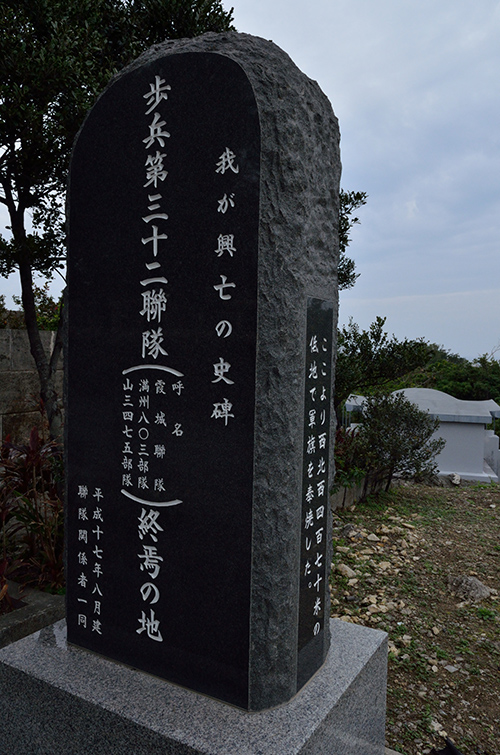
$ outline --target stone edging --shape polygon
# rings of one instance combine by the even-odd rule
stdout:
[[[20,585],[8,580],[9,593],[13,598],[22,600],[26,605],[0,617],[0,649],[36,631],[65,617],[65,600],[64,596],[48,594],[32,588],[26,588],[20,593]]]

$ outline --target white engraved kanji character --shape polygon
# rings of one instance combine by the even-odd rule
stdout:
[[[77,623],[85,628],[86,628],[87,624],[87,618],[85,615],[81,614],[79,614]]]
[[[122,486],[125,487],[129,487],[133,485],[131,473],[127,473],[122,475]]]
[[[166,447],[162,444],[158,444],[160,445],[155,445],[154,450],[154,455],[158,458],[164,458],[166,451]]]
[[[154,597],[149,601],[151,605],[158,602],[160,596],[160,592],[157,586],[153,583],[149,582],[142,585],[140,589],[141,594],[144,601],[148,601],[149,598],[152,592]]]
[[[166,131],[162,131],[162,127],[166,125],[166,121],[160,121],[161,115],[155,112],[153,120],[149,127],[150,132],[149,136],[142,140],[148,150],[153,144],[156,139],[163,148],[165,145],[164,138],[169,138],[170,134]]]
[[[140,380],[139,389],[142,392],[149,392],[149,380],[144,378]]]
[[[317,597],[314,604],[313,610],[313,614],[314,616],[318,616],[320,614],[321,610],[321,598]]]
[[[122,453],[127,454],[133,454],[133,452],[131,448],[131,445],[129,441],[127,441],[124,443],[124,447]]]
[[[326,480],[324,479],[317,483],[317,493],[318,497],[325,495],[326,485]]]
[[[87,508],[85,507],[78,509],[78,519],[83,520],[88,520],[87,513]]]
[[[160,570],[160,562],[164,561],[161,556],[157,554],[157,550],[155,546],[151,546],[143,545],[144,553],[137,556],[145,561],[140,566],[140,570],[151,572],[151,578],[155,579],[158,575]]]
[[[137,485],[139,489],[149,489],[149,487],[147,483],[147,477],[143,476],[139,477],[138,476],[138,480]]]
[[[164,479],[162,478],[155,478],[154,483],[154,490],[158,492],[164,492],[165,490],[164,483]]]
[[[100,499],[104,497],[101,488],[97,487],[96,487],[93,496],[95,498],[99,501],[100,501]]]
[[[95,619],[93,622],[92,631],[94,631],[101,635],[102,635],[101,627],[102,627],[100,620]]]
[[[217,163],[216,172],[223,175],[226,171],[230,169],[233,173],[237,174],[239,171],[239,166],[235,164],[236,155],[227,147],[223,153],[220,157]]]
[[[311,353],[315,352],[319,352],[317,341],[317,336],[313,335],[310,340],[309,347],[310,345],[310,351]]]
[[[165,389],[164,391],[165,385],[165,381],[159,379],[155,381],[155,390],[157,395],[161,394],[165,394]]]
[[[126,412],[122,412],[122,416],[124,421],[133,421],[133,412],[129,411],[124,411]]]
[[[132,459],[131,459],[125,455],[122,461],[122,467],[126,470],[131,470],[132,468]]]
[[[148,472],[149,470],[149,462],[147,459],[143,459],[141,458],[138,463],[137,465],[138,469],[142,472]]]
[[[96,557],[97,558],[102,559],[103,549],[98,547],[96,544],[92,552]]]
[[[151,609],[150,615],[149,619],[146,615],[144,611],[142,611],[142,617],[138,620],[140,624],[140,628],[135,631],[140,634],[144,631],[147,631],[147,637],[153,640],[162,642],[163,640],[161,633],[159,629],[160,622],[155,617],[154,611]]]
[[[79,552],[78,555],[78,563],[81,565],[87,565],[88,561],[87,562],[87,557],[85,552]]]
[[[147,216],[145,216],[141,219],[145,222],[148,223],[155,219],[161,219],[168,220],[168,214],[163,212],[157,213],[158,212],[153,212],[153,213]],[[158,207],[158,205],[152,205],[149,207]]]
[[[92,533],[96,535],[96,539],[99,541],[100,540],[100,536],[104,533],[103,532],[100,528],[98,524],[96,527],[96,529],[92,530]]]
[[[143,540],[146,535],[150,536],[154,542],[157,542],[157,534],[163,531],[163,529],[158,522],[160,512],[156,510],[151,509],[147,511],[147,510],[143,508],[141,514],[138,518],[139,521],[138,532],[140,539]]]
[[[142,96],[147,100],[146,104],[150,108],[146,111],[146,115],[150,114],[163,99],[167,100],[168,96],[167,92],[171,90],[171,85],[166,84],[166,80],[161,78],[159,75],[155,75],[155,82],[149,84],[151,90]]]
[[[312,509],[310,509],[307,513],[306,511],[305,520],[305,529],[307,529],[312,526],[313,526],[314,521],[314,517]]]
[[[157,150],[156,155],[148,155],[145,165],[146,169],[146,177],[147,181],[144,185],[145,188],[153,184],[156,190],[158,180],[164,181],[169,172],[164,169],[163,159],[167,156],[163,154],[158,151]]]
[[[102,509],[98,507],[97,506],[94,510],[93,515],[93,519],[96,520],[103,522],[102,511]]]
[[[160,425],[167,426],[165,413],[163,412],[157,412],[155,420],[155,424]]]
[[[229,197],[225,193],[223,198],[218,200],[218,212],[225,214],[230,207],[234,208],[235,204],[234,199],[234,193],[231,193]]]
[[[171,433],[179,437],[183,435],[183,431],[180,423],[175,423],[174,429]]]
[[[101,613],[101,601],[95,600],[94,603],[94,613],[98,615],[102,614]]]
[[[93,570],[93,573],[96,574],[97,578],[99,578],[103,574],[101,565],[99,563],[95,563]]]
[[[129,399],[131,399],[131,395],[129,394],[125,394],[124,397],[125,401],[121,404],[124,406],[133,406],[133,402]]]
[[[214,285],[213,288],[219,292],[219,295],[222,300],[228,300],[232,298],[230,294],[225,294],[224,291],[225,288],[236,287],[236,285],[234,282],[226,283],[227,277],[221,274],[220,276],[222,281],[221,284]]]
[[[317,474],[321,474],[326,472],[326,465],[325,458],[321,457],[318,463]]]
[[[178,394],[180,396],[182,391],[184,388],[184,386],[182,382],[180,381],[176,382],[178,383],[172,384],[172,390]]]
[[[319,449],[325,449],[326,447],[327,434],[326,433],[322,433],[318,435],[319,447]]]
[[[130,381],[131,380],[127,377],[126,381],[123,385],[123,390],[126,391],[132,391],[134,386],[133,385]]]
[[[142,333],[142,357],[144,358],[146,354],[156,360],[160,353],[165,356],[169,354],[162,348],[161,343],[164,341],[162,328],[160,327],[156,330],[146,331]]]
[[[131,428],[126,425],[122,432],[127,438],[132,438],[133,428]]]
[[[325,528],[320,528],[315,532],[317,544],[319,544],[322,542],[323,534],[323,529]]]
[[[79,485],[78,488],[78,496],[81,498],[86,498],[88,495],[88,487],[85,485]]]
[[[151,291],[142,292],[143,302],[143,309],[139,312],[142,316],[146,315],[148,323],[149,322],[156,319],[160,323],[162,313],[166,311],[167,300],[163,289],[159,289],[157,293],[155,289]]]
[[[226,320],[221,320],[215,327],[216,332],[218,337],[222,337],[227,338],[231,334],[232,330],[232,326],[230,322]]]
[[[79,575],[78,580],[78,586],[83,587],[85,588],[87,585],[87,581],[88,581],[86,576],[83,572]]]
[[[316,423],[316,411],[315,409],[311,409],[310,411],[309,409],[309,427],[314,427]]]
[[[92,592],[92,594],[98,594],[102,597],[103,594],[102,593],[100,589],[98,584],[96,583],[94,588]]]
[[[316,449],[316,439],[314,435],[310,435],[307,441],[307,454],[314,454]]]
[[[314,492],[313,485],[309,484],[307,489],[305,498],[307,503],[311,503],[311,502],[314,498]]]
[[[237,251],[234,245],[234,234],[220,234],[218,238],[218,249],[214,250],[218,257],[221,257],[226,250],[232,258],[235,251]]]
[[[143,423],[150,424],[150,423],[145,414],[144,411],[141,414],[141,415],[138,420],[138,424],[141,423]]]
[[[230,412],[232,408],[232,405],[225,397],[222,403],[214,403],[214,409],[211,418],[217,418],[224,419],[225,425],[227,426],[229,417],[235,417]]]
[[[78,533],[78,540],[87,543],[88,541],[88,537],[87,530],[80,529]]]
[[[323,504],[316,509],[316,519],[318,520],[322,518],[323,518],[325,512],[325,508]]]
[[[228,384],[233,384],[235,383],[224,375],[229,371],[231,366],[230,363],[224,361],[221,356],[218,363],[213,364],[214,369],[215,379],[211,383],[216,383],[222,380],[223,381]]]
[[[151,241],[153,245],[153,256],[156,257],[158,253],[158,242],[160,239],[163,240],[169,239],[167,234],[158,234],[158,228],[155,224],[152,227],[152,236],[145,238],[141,238],[142,243],[145,245]]]
[[[318,375],[318,371],[316,362],[315,361],[310,364],[309,369],[309,379],[317,379]]]
[[[315,582],[314,583],[315,588],[316,586],[317,592],[319,592],[320,588],[320,584],[323,578],[322,578],[320,574],[318,574]]]

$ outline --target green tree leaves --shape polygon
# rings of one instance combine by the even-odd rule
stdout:
[[[423,339],[398,341],[394,335],[390,336],[384,329],[386,318],[377,317],[367,330],[360,330],[359,326],[350,319],[348,325],[339,329],[338,334],[335,395],[335,405],[336,409],[346,400],[351,393],[359,393],[372,392],[418,368],[426,365],[430,358],[431,348]]]

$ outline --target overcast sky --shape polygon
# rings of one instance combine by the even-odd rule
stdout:
[[[329,98],[340,123],[344,189],[368,192],[368,204],[358,212],[362,224],[353,231],[349,253],[355,260],[360,277],[352,291],[341,292],[340,321],[346,323],[350,316],[364,329],[379,315],[387,317],[386,329],[400,338],[424,337],[470,359],[493,350],[500,343],[500,2],[493,0],[269,0],[223,0],[226,8],[233,6],[236,29],[270,39],[280,46],[309,77],[316,80]],[[7,283],[0,280],[0,292],[11,293]]]

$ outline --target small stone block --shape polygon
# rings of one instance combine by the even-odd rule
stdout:
[[[90,652],[67,645],[65,621],[60,621],[0,651],[0,707],[9,711],[2,724],[2,754],[13,755],[35,752],[42,755],[64,752],[74,754],[112,755],[125,752],[137,755],[347,755],[383,755],[385,750],[385,707],[387,656],[387,635],[379,631],[331,619],[331,647],[324,665],[302,690],[288,703],[260,713],[249,713],[100,657]]]

